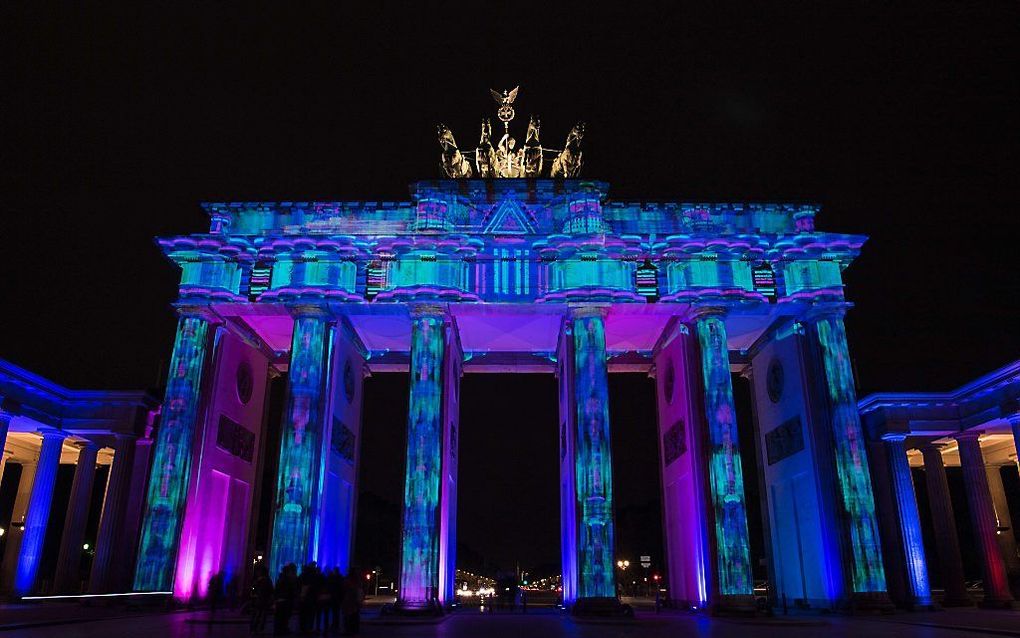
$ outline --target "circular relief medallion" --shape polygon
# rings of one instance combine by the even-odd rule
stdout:
[[[769,398],[774,403],[778,403],[781,398],[784,387],[784,370],[782,364],[778,359],[774,358],[770,363],[766,375],[766,387]]]
[[[672,361],[668,361],[664,375],[663,382],[663,390],[665,398],[668,404],[671,404],[673,400],[673,394],[675,382],[675,369]]]
[[[353,401],[355,390],[355,381],[353,372],[349,359],[345,363],[343,374],[343,387],[345,396],[348,403]]]
[[[253,390],[253,374],[251,366],[247,361],[243,361],[237,366],[236,377],[236,388],[238,398],[242,404],[247,404],[251,398]]]

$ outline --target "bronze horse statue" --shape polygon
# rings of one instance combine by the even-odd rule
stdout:
[[[543,165],[543,150],[539,140],[539,136],[541,123],[537,116],[531,116],[529,120],[527,135],[523,151],[523,158],[525,177],[530,178],[535,178],[540,177]]]
[[[497,157],[496,152],[491,142],[491,121],[487,119],[482,120],[481,137],[475,155],[475,167],[480,178],[492,178],[498,176]]]
[[[585,131],[585,124],[581,122],[574,126],[568,136],[564,149],[553,161],[550,173],[550,177],[574,178],[579,174],[582,164],[581,142]]]
[[[472,173],[471,164],[459,150],[453,135],[449,128],[444,124],[438,124],[437,129],[438,139],[442,149],[441,163],[444,171],[449,178],[472,178]]]

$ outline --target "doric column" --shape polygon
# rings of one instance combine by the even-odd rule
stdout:
[[[135,436],[118,434],[115,441],[113,458],[96,543],[96,551],[93,561],[90,575],[89,590],[93,593],[107,593],[121,589],[124,583],[117,582],[117,562],[127,558],[122,555],[124,536],[124,518],[134,458]]]
[[[440,503],[443,438],[442,408],[444,389],[442,374],[447,347],[444,310],[440,306],[424,304],[412,307],[412,320],[410,366],[410,384],[405,472],[405,487],[403,509],[400,584],[398,606],[403,609],[428,608],[438,596],[440,561],[441,510]]]
[[[945,606],[968,606],[974,604],[966,590],[954,511],[940,447],[932,444],[919,446],[924,459],[925,479],[931,511],[937,551],[942,571],[942,579],[945,596],[941,603]]]
[[[812,327],[820,348],[821,366],[824,376],[831,441],[844,527],[843,533],[849,556],[849,579],[855,604],[889,605],[875,505],[865,445],[865,440],[858,412],[855,386],[841,310],[822,313],[812,319]]]
[[[9,429],[10,423],[12,419],[12,415],[0,409],[0,481],[2,481],[3,473],[6,463],[6,457],[3,453],[6,444],[6,440]]]
[[[283,566],[293,562],[299,567],[312,558],[310,540],[315,524],[318,483],[322,461],[326,372],[327,368],[329,325],[327,315],[318,306],[302,306],[294,309],[295,316],[288,376],[288,389],[281,436],[270,561],[270,569],[274,579]]]
[[[579,524],[577,536],[577,598],[615,598],[617,594],[615,585],[612,458],[611,458],[607,359],[605,336],[605,307],[581,306],[572,308],[568,319],[572,336],[574,435],[574,457],[577,518]]]
[[[982,568],[984,584],[984,597],[980,604],[989,607],[1011,606],[1013,599],[1009,587],[1005,566],[996,536],[996,520],[983,457],[980,447],[979,438],[980,433],[967,432],[956,436],[964,479],[973,531]]]
[[[24,521],[31,497],[36,472],[38,465],[38,458],[33,460],[20,462],[21,470],[14,506],[11,517],[11,523],[6,534],[6,544],[3,560],[3,591],[8,591],[13,589],[20,548],[24,532]]]
[[[899,534],[902,545],[907,579],[909,587],[909,604],[916,607],[930,607],[932,602],[920,520],[909,463],[904,442],[906,437],[901,434],[890,434],[883,437],[889,462],[889,466],[898,519]]]
[[[79,452],[62,534],[54,582],[54,593],[81,593],[81,561],[83,549],[83,543],[89,511],[95,474],[98,446],[89,440],[79,445]]]
[[[42,436],[42,442],[39,461],[25,518],[25,526],[21,543],[16,571],[14,591],[17,596],[29,595],[35,588],[52,502],[54,488],[63,442],[66,436],[63,432],[45,432]]]
[[[158,431],[152,469],[150,474],[134,579],[134,589],[142,591],[167,591],[171,589],[187,492],[191,474],[194,437],[199,416],[202,381],[209,346],[210,322],[198,312],[183,312],[179,320],[172,359],[170,365],[160,427]]]
[[[1002,466],[994,466],[990,465],[985,468],[993,507],[997,530],[996,538],[999,544],[1001,553],[1005,562],[1008,580],[1012,580],[1020,569],[1017,553],[1017,545],[1012,529],[1012,522],[1006,493],[1001,472]]]
[[[118,566],[116,578],[126,584],[131,585],[139,543],[139,535],[142,518],[144,512],[146,485],[150,469],[154,445],[153,437],[155,412],[150,412],[144,435],[135,441],[134,458],[124,522],[124,550],[130,558],[121,562]]]
[[[712,605],[717,609],[753,607],[753,586],[742,468],[729,360],[727,334],[721,309],[710,308],[700,310],[693,320],[700,348],[700,358],[703,383],[707,447],[705,453],[713,518],[712,545],[715,551],[715,582],[712,589],[717,596]]]

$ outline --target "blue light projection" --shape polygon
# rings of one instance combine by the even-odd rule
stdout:
[[[896,501],[909,584],[914,603],[920,605],[930,605],[932,601],[927,570],[920,518],[909,464],[904,443],[906,435],[888,435],[884,437],[889,456],[890,472]]]
[[[438,314],[418,314],[412,318],[412,335],[410,368],[411,376],[409,404],[404,503],[403,509],[400,586],[399,593],[401,605],[410,607],[425,606],[438,595],[440,534],[439,497],[441,484],[442,436],[441,412],[443,396],[442,369],[445,350],[444,321]]]
[[[613,560],[614,540],[612,501],[612,468],[609,429],[608,392],[608,376],[604,320],[600,313],[584,314],[573,317],[576,421],[575,474],[576,496],[581,522],[577,551],[579,570],[578,597],[616,597]]]
[[[32,593],[37,579],[49,519],[60,456],[65,434],[61,432],[44,434],[28,507],[26,511],[25,523],[15,576],[14,589],[16,595],[23,596]]]
[[[721,595],[749,595],[753,593],[741,459],[739,452],[725,325],[718,315],[704,315],[697,319],[696,326],[700,346],[702,370],[705,387],[705,406],[708,431],[709,474],[711,498],[714,514],[718,586]]]
[[[326,368],[326,349],[327,322],[320,316],[300,316],[295,319],[289,373],[288,395],[282,432],[269,572],[275,576],[281,568],[289,563],[301,565],[310,558],[309,547],[314,521],[319,479],[323,428],[323,391]]]
[[[815,326],[822,351],[822,358],[831,409],[832,431],[837,473],[842,495],[842,503],[850,529],[854,592],[882,592],[887,591],[872,488],[865,449],[865,441],[860,422],[844,324],[840,316],[829,315],[815,320]]]
[[[165,397],[161,424],[158,433],[149,483],[134,581],[135,589],[141,591],[169,591],[172,585],[186,496],[191,473],[192,450],[198,411],[203,370],[208,344],[209,323],[201,317],[183,315],[179,320]]]

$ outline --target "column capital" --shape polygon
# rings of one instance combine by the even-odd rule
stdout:
[[[568,304],[568,314],[569,318],[574,319],[596,317],[605,319],[609,310],[609,306],[605,304]]]
[[[942,452],[947,448],[947,444],[941,443],[937,443],[931,440],[923,441],[915,444],[914,448],[917,449],[923,453],[937,452],[941,457]]]
[[[87,450],[85,449],[98,451],[101,447],[99,444],[92,441],[88,439],[85,439],[81,441],[76,441],[71,444],[80,451]]]
[[[852,303],[844,301],[816,301],[809,306],[802,317],[803,321],[814,321],[827,318],[837,318],[841,319],[846,315],[847,311],[853,307]]]
[[[332,318],[332,314],[326,305],[315,303],[299,303],[286,306],[293,319],[310,318],[315,318],[328,319]]]
[[[971,441],[979,442],[980,436],[986,433],[982,430],[968,430],[952,435],[952,438],[956,439],[958,442]]]
[[[445,320],[448,315],[448,309],[447,305],[439,303],[412,303],[408,305],[409,315],[414,319],[431,317]]]
[[[719,304],[704,303],[692,305],[688,314],[690,320],[697,321],[705,318],[712,317],[724,318],[729,313],[730,309],[727,305]]]
[[[37,433],[43,441],[50,440],[58,440],[62,441],[68,437],[68,433],[58,430],[42,430]]]
[[[881,440],[885,442],[897,442],[901,443],[905,441],[908,435],[906,433],[896,432],[888,432],[881,435]]]
[[[202,319],[211,323],[219,323],[223,321],[211,308],[208,304],[188,303],[179,302],[172,305],[180,318],[197,318]]]

